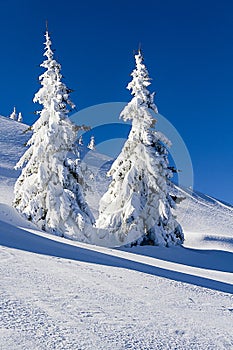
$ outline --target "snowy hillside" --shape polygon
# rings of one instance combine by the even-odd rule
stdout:
[[[149,246],[119,249],[111,249],[74,242],[53,236],[40,231],[32,224],[21,218],[11,206],[14,182],[19,173],[12,168],[24,151],[23,145],[29,136],[22,133],[28,127],[0,116],[0,255],[1,263],[0,306],[1,310],[0,323],[0,350],[26,350],[69,349],[75,350],[112,349],[120,350],[127,349],[147,350],[158,349],[233,349],[233,222],[233,211],[231,207],[213,199],[196,193],[194,195],[185,190],[181,190],[187,198],[178,213],[178,219],[183,225],[186,239],[185,247],[169,248],[161,248]],[[90,152],[86,159],[98,176],[97,180],[93,182],[93,192],[88,195],[89,203],[96,209],[98,200],[106,184],[104,169],[109,161],[107,157]]]
[[[28,126],[14,121],[8,118],[0,116],[0,179],[1,202],[6,203],[11,203],[13,196],[12,192],[10,193],[6,193],[5,186],[10,186],[12,189],[16,179],[19,175],[19,171],[15,171],[13,168],[16,163],[25,150],[23,146],[28,139],[30,135],[23,133],[28,127]]]
[[[193,248],[224,249],[233,252],[233,207],[213,198],[197,192],[191,193],[186,189],[179,189],[181,195],[186,197],[186,200],[181,203],[177,211],[179,220],[186,233],[186,240],[185,245]]]

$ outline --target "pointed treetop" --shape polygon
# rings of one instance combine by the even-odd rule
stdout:
[[[62,81],[61,66],[54,58],[54,54],[51,47],[52,44],[48,30],[48,28],[46,28],[45,36],[46,40],[44,44],[45,48],[44,56],[46,56],[45,60],[41,63],[41,67],[45,68],[45,72],[39,77],[42,87],[35,95],[33,101],[38,102],[46,109],[54,108],[58,111],[63,113],[64,115],[69,113],[69,106],[72,110],[75,106],[69,98],[70,91]],[[47,21],[45,25],[47,26]]]
[[[131,74],[132,78],[131,82],[127,85],[127,89],[131,91],[131,95],[133,95],[133,98],[123,110],[120,115],[120,116],[124,121],[128,120],[132,120],[136,122],[140,121],[140,125],[145,128],[149,128],[154,126],[156,119],[151,115],[149,110],[158,113],[157,107],[154,103],[154,93],[150,93],[147,87],[151,84],[151,80],[145,64],[143,62],[144,58],[140,47],[136,54],[134,54],[136,63],[136,67]]]
[[[48,20],[46,18],[46,32],[48,32]]]
[[[144,57],[140,46],[138,50],[138,51],[135,55],[136,66],[132,73],[131,72],[132,80],[129,84],[128,83],[127,89],[131,90],[131,94],[137,99],[138,99],[138,105],[144,105],[151,109],[156,113],[158,113],[157,108],[154,103],[153,98],[154,100],[154,93],[150,93],[148,89],[147,88],[151,83],[151,79],[149,76],[148,70],[143,62],[144,61]]]
[[[141,43],[142,42],[139,42],[138,47],[138,54],[142,54]]]
[[[51,48],[52,43],[51,40],[48,30],[48,25],[46,21],[46,31],[45,36],[46,40],[44,44],[45,44],[45,51],[44,56],[46,56],[50,62],[51,59],[52,61],[53,59],[53,52]]]

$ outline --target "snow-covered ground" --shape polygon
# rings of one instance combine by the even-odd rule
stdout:
[[[28,127],[0,116],[0,265],[1,275],[0,294],[0,350],[15,350],[80,349],[84,350],[115,349],[186,349],[233,349],[233,209],[225,204],[197,193],[192,194],[185,190],[181,190],[187,198],[182,204],[178,212],[178,219],[184,227],[186,240],[184,247],[175,248],[141,247],[114,249],[88,245],[70,241],[41,232],[32,224],[22,219],[11,206],[13,195],[13,185],[19,173],[12,168],[24,150],[22,146],[29,136],[21,133]],[[95,153],[89,153],[88,161],[100,176],[93,186],[95,191],[87,197],[95,210],[103,189],[105,180],[104,175],[100,173],[108,159]]]

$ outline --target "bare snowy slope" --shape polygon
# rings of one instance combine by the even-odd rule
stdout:
[[[185,246],[200,248],[215,249],[223,249],[233,252],[233,207],[213,198],[197,192],[190,193],[190,190],[180,188],[179,191],[186,199],[179,206],[177,212],[178,218],[186,234],[186,239]]]
[[[0,257],[1,261],[0,268],[0,350],[43,350],[58,349],[62,350],[125,349],[145,350],[160,349],[210,349],[233,349],[233,257],[232,248],[233,234],[231,230],[232,218],[232,208],[211,199],[184,191],[187,198],[186,204],[179,212],[179,220],[183,220],[186,239],[186,247],[172,248],[144,247],[135,247],[131,249],[112,249],[73,242],[41,232],[35,226],[21,218],[11,206],[14,180],[19,174],[12,168],[24,150],[21,146],[29,136],[21,133],[27,127],[0,116]],[[100,195],[106,185],[106,181],[103,169],[109,160],[105,157],[91,152],[86,160],[99,177],[93,185],[94,191],[89,194],[89,200],[95,208]]]
[[[6,186],[13,188],[16,179],[19,175],[19,171],[12,169],[25,150],[25,147],[23,146],[28,139],[30,135],[23,133],[29,127],[27,125],[17,122],[5,117],[0,116],[0,183],[1,203],[11,203],[13,196],[13,192],[6,191]]]

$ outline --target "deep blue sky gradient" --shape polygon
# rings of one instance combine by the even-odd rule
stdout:
[[[125,88],[130,79],[129,75],[134,66],[133,50],[137,48],[140,41],[145,57],[145,62],[153,80],[150,91],[157,91],[156,100],[160,113],[164,116],[176,127],[188,147],[193,163],[195,179],[195,189],[232,203],[233,199],[233,26],[233,0],[157,0],[139,1],[123,0],[111,1],[95,0],[80,1],[72,0],[68,2],[38,0],[30,1],[26,0],[14,1],[1,0],[0,6],[1,51],[0,58],[0,114],[9,115],[15,105],[18,111],[22,111],[25,122],[31,124],[35,121],[34,111],[39,108],[32,103],[33,94],[39,89],[38,77],[41,72],[39,65],[42,61],[45,21],[48,20],[57,59],[62,65],[62,71],[67,85],[76,91],[71,96],[78,109],[105,102],[130,101],[130,94]]]

